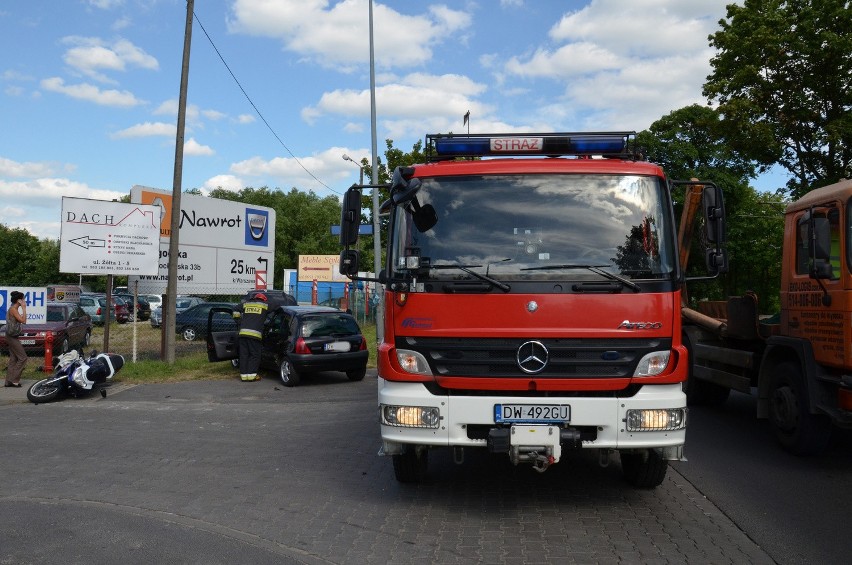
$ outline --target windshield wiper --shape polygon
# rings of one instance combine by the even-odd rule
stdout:
[[[454,269],[458,269],[494,286],[505,292],[510,291],[511,287],[507,284],[492,278],[486,275],[475,272],[470,268],[481,268],[481,265],[470,265],[448,264],[442,264],[438,265],[430,265],[430,270]]]
[[[550,270],[567,269],[585,269],[611,280],[620,282],[635,292],[639,292],[641,289],[637,284],[625,278],[601,269],[612,265],[596,265],[574,264],[558,264],[556,265],[550,265],[520,269],[523,271]]]

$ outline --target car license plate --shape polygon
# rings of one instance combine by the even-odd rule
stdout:
[[[495,423],[511,423],[520,422],[533,423],[556,422],[570,422],[570,405],[556,404],[498,404],[494,406],[494,419]]]
[[[323,346],[325,351],[334,352],[346,352],[350,351],[351,347],[351,343],[343,341],[345,342],[335,342],[327,343]]]
[[[23,345],[35,345],[36,341],[33,339],[23,339],[25,340],[20,340],[20,343]]]

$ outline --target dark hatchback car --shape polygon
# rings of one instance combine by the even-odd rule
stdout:
[[[138,296],[135,307],[134,304],[134,294],[116,293],[112,296],[120,297],[127,304],[129,311],[129,321],[145,321],[151,318],[151,306],[148,300],[143,296]]]
[[[48,303],[46,310],[46,321],[39,323],[28,323],[23,325],[23,333],[19,338],[27,354],[44,354],[46,337],[50,334],[52,338],[52,353],[57,356],[78,347],[87,347],[90,343],[93,323],[90,316],[76,304],[70,303]],[[0,335],[0,351],[8,354],[4,325]]]
[[[266,319],[262,340],[261,366],[277,371],[282,383],[289,387],[296,386],[304,375],[317,372],[334,371],[345,372],[350,381],[360,381],[365,377],[369,353],[366,342],[354,317],[347,313],[336,309],[314,306],[280,306],[270,311]],[[237,331],[219,331],[214,327],[207,337],[208,359],[213,362],[237,359],[238,354]]]
[[[233,303],[221,302],[203,302],[176,314],[175,321],[176,333],[181,335],[185,341],[192,341],[204,337],[207,333],[209,314],[214,307],[218,309],[213,319],[213,328],[217,331],[229,331],[236,332],[237,325],[230,312],[236,307]]]

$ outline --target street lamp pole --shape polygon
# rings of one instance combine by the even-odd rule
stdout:
[[[362,166],[347,154],[343,154],[342,157],[344,160],[349,161],[355,164],[359,169],[360,175],[359,180],[359,184],[363,186],[364,180],[364,170]]]

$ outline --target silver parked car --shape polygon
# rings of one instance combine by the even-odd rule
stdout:
[[[204,302],[202,298],[194,296],[178,295],[176,298],[175,305],[176,313],[179,313]],[[155,328],[161,327],[162,323],[162,303],[155,308],[152,308],[150,320],[151,326]]]

